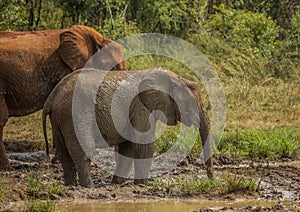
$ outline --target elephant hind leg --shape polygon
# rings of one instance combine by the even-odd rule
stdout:
[[[76,185],[77,183],[76,177],[76,173],[73,161],[69,154],[65,145],[64,139],[60,132],[56,127],[52,125],[53,139],[53,141],[56,145],[57,155],[62,164],[64,179],[66,185]]]
[[[6,104],[5,101],[5,96],[0,93],[0,170],[12,170],[12,168],[9,163],[6,153],[3,140],[3,129],[8,119],[9,115],[8,109]]]
[[[75,166],[76,170],[78,173],[79,180],[79,184],[84,187],[90,188],[95,186],[92,179],[90,172],[90,166],[91,160],[85,156],[78,158],[76,156],[75,162]]]
[[[131,169],[133,162],[133,143],[129,141],[125,141],[125,142],[119,144],[117,148],[116,157],[116,170],[112,179],[112,183],[119,184],[125,182],[125,178],[129,176],[128,175]]]
[[[87,157],[82,149],[81,145],[77,139],[76,134],[73,127],[68,127],[73,125],[69,124],[64,124],[61,130],[63,133],[65,147],[68,153],[69,159],[73,162],[75,169],[74,171],[76,171],[78,175],[79,180],[79,184],[84,187],[94,187],[94,184],[91,175],[90,170],[90,166],[91,160]]]

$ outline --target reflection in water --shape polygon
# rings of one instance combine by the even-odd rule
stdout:
[[[278,203],[275,201],[253,200],[248,200],[226,201],[188,200],[184,200],[173,200],[157,201],[153,200],[145,201],[114,201],[92,200],[87,200],[66,202],[58,203],[56,206],[56,211],[74,211],[78,212],[93,211],[110,211],[139,212],[145,211],[150,212],[159,212],[164,211],[164,212],[187,211],[194,211],[200,208],[211,208],[217,210],[225,207],[240,208],[250,206],[270,207],[275,205]]]

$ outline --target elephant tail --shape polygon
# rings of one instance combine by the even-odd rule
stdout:
[[[43,133],[45,141],[46,147],[46,152],[48,159],[49,157],[49,145],[47,133],[47,125],[46,127],[47,122],[46,124],[47,119],[47,115],[49,115],[50,111],[50,110],[46,108],[48,107],[44,107],[42,117],[42,121]]]

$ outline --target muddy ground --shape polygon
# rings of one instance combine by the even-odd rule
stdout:
[[[49,194],[47,191],[34,193],[28,191],[28,173],[39,173],[44,184],[49,184],[54,183],[63,184],[62,173],[62,169],[59,163],[51,163],[47,161],[43,152],[38,153],[24,154],[23,153],[17,154],[14,153],[9,155],[11,163],[15,169],[14,171],[0,173],[0,181],[3,193],[0,210],[11,208],[19,201],[27,201],[30,199],[51,199],[59,201],[64,200],[87,199],[116,200],[120,201],[131,200],[164,199],[172,199],[174,198],[225,201],[233,201],[243,199],[256,199],[277,201],[277,204],[269,207],[258,207],[246,206],[241,209],[228,208],[228,207],[219,208],[218,210],[231,211],[239,210],[246,211],[281,211],[286,210],[291,211],[296,210],[300,210],[300,172],[299,161],[283,160],[269,163],[262,161],[252,161],[231,159],[224,156],[218,156],[215,160],[215,175],[217,177],[225,173],[229,174],[254,177],[257,181],[257,187],[256,191],[252,192],[239,191],[231,193],[214,192],[194,194],[192,195],[187,193],[181,194],[172,193],[165,190],[153,191],[147,186],[143,185],[134,185],[132,180],[127,180],[123,185],[110,185],[111,175],[95,165],[92,166],[93,179],[97,188],[88,189],[77,186],[69,187],[67,192],[63,192],[60,194]],[[160,176],[163,178],[182,176],[200,176],[205,178],[205,172],[203,167],[196,163],[181,163],[170,173]],[[282,205],[285,200],[291,202],[289,209]],[[201,208],[197,211],[212,211],[212,208]],[[8,144],[7,148],[10,150],[18,150]]]

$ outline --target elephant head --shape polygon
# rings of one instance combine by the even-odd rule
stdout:
[[[178,121],[188,126],[195,125],[198,129],[200,122],[197,103],[191,89],[187,86],[187,79],[184,83],[183,78],[182,78],[169,71],[161,71],[157,72],[153,72],[152,71],[153,75],[147,75],[145,80],[142,81],[139,85],[139,97],[146,107],[151,111],[160,110],[165,116],[167,125],[176,125]],[[188,85],[193,85],[194,87],[197,83],[189,81]],[[157,117],[161,121],[165,121],[161,117]]]
[[[60,36],[60,45],[59,49],[61,57],[63,60],[73,71],[84,67],[88,67],[99,68],[102,70],[110,70],[116,66],[115,68],[119,70],[125,70],[126,68],[122,49],[121,45],[108,39],[104,37],[95,30],[91,28],[84,26],[79,26],[77,25],[64,32]],[[101,50],[101,52],[96,56],[92,56]],[[85,63],[90,62],[87,64]]]
[[[139,97],[143,103],[150,111],[159,110],[165,115],[165,122],[168,125],[175,125],[180,122],[189,127],[193,125],[197,129],[199,129],[200,135],[202,140],[202,144],[207,171],[208,176],[212,178],[213,174],[212,169],[213,165],[212,154],[213,156],[212,144],[210,132],[210,124],[208,115],[204,107],[200,93],[200,88],[198,83],[188,80],[168,71],[161,71],[152,76],[147,75],[147,79],[142,81],[139,88],[140,92]],[[163,122],[164,120],[160,117],[155,117]]]

